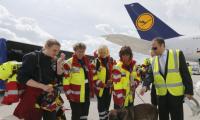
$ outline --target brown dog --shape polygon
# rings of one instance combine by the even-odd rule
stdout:
[[[109,114],[109,120],[157,120],[158,118],[158,113],[157,108],[150,104],[139,104],[139,105],[127,107],[128,108],[124,108],[117,110],[111,110]]]

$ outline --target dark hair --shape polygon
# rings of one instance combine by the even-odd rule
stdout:
[[[160,37],[157,37],[152,40],[155,41],[161,46],[163,44],[165,48],[165,43],[164,39]]]
[[[130,55],[131,60],[133,56],[133,54],[131,48],[128,46],[124,46],[120,49],[119,54],[120,59],[123,55]]]
[[[48,47],[52,47],[54,45],[61,46],[59,42],[55,39],[49,39],[45,42],[45,46]]]
[[[86,49],[86,45],[85,44],[80,42],[81,43],[77,43],[73,45],[73,50],[76,51],[78,49]]]

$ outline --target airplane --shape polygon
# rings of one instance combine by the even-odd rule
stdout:
[[[141,5],[138,3],[131,3],[133,4],[129,4],[125,5],[125,7],[134,24],[135,27],[141,39],[125,35],[117,34],[104,35],[105,39],[121,46],[122,45],[129,45],[132,49],[133,51],[145,54],[149,54],[149,52],[151,48],[151,41],[153,38],[160,37],[164,39],[165,39],[166,47],[170,49],[178,49],[182,50],[184,54],[187,61],[198,62],[199,62],[200,65],[200,35],[188,37],[180,34],[178,33],[153,14]]]

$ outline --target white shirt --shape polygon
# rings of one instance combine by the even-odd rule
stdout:
[[[165,50],[162,55],[157,56],[159,57],[160,69],[163,75],[164,73],[165,75],[165,68],[167,57],[167,50]]]

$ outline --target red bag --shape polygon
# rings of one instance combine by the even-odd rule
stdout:
[[[25,120],[29,118],[31,113],[31,116],[39,117],[42,116],[42,112],[41,110],[39,111],[38,109],[38,112],[33,112],[36,110],[35,105],[36,101],[38,97],[42,92],[42,90],[40,89],[28,86],[27,86],[24,92],[24,94],[23,94],[20,102],[17,106],[13,114],[17,117],[21,119],[24,118],[25,118]],[[30,120],[34,119],[35,118],[30,118]]]

